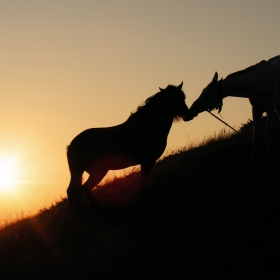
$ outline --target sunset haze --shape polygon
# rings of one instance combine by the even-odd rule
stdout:
[[[112,126],[124,122],[135,109],[150,96],[169,84],[178,85],[183,81],[183,90],[187,96],[186,104],[190,107],[213,77],[216,70],[219,74],[219,78],[280,54],[279,18],[280,2],[275,0],[263,1],[238,0],[234,1],[187,1],[146,1],[123,0],[119,1],[65,1],[5,0],[0,2],[0,90],[1,94],[0,111],[0,159],[16,158],[15,169],[12,174],[16,188],[8,190],[0,187],[0,225],[7,216],[23,212],[27,214],[51,203],[55,200],[65,196],[70,177],[66,157],[66,147],[76,135],[87,128]],[[225,127],[222,123],[206,113],[202,113],[192,121],[176,123],[172,126],[169,136],[167,150],[178,149],[192,141],[196,141]],[[222,116],[224,121],[237,128],[251,118],[251,107],[247,99],[235,98],[226,98],[224,102]]]

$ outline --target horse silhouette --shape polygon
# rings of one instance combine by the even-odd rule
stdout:
[[[173,122],[183,119],[185,121],[190,120],[189,115],[189,110],[185,102],[186,96],[182,90],[183,82],[178,86],[169,85],[164,89],[159,88],[161,91],[150,97],[133,113],[129,117],[125,122],[112,127],[92,128],[86,130],[77,135],[71,142],[67,149],[67,158],[71,177],[69,186],[67,190],[69,209],[72,210],[74,206],[74,200],[79,207],[83,207],[83,193],[89,201],[94,202],[92,196],[92,190],[103,178],[109,170],[117,170],[140,164],[141,166],[141,184],[144,189],[148,182],[148,177],[156,161],[163,153],[166,147],[168,135]],[[88,180],[82,185],[82,176],[85,170],[89,175]]]
[[[230,74],[224,79],[218,80],[218,73],[216,72],[211,82],[202,92],[198,99],[194,102],[190,108],[190,116],[193,118],[203,111],[210,111],[214,109],[221,111],[223,103],[223,98],[230,96],[248,98],[252,106],[253,124],[253,135],[252,140],[253,144],[252,151],[252,159],[257,158],[260,142],[260,123],[262,114],[266,112],[268,116],[266,131],[266,139],[267,145],[266,149],[267,159],[271,156],[272,137],[273,131],[273,125],[275,118],[275,112],[280,113],[280,56],[276,56],[266,61],[264,60],[255,65],[249,67],[243,70]]]

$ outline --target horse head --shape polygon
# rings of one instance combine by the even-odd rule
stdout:
[[[220,83],[219,82],[223,80],[218,81],[218,74],[216,71],[212,80],[207,86],[208,87],[204,88],[198,99],[193,103],[190,109],[190,113],[191,119],[195,117],[200,113],[204,111],[211,111],[217,109],[218,109],[219,114],[223,105],[220,87]]]
[[[183,81],[179,86],[168,85],[166,89],[159,88],[161,93],[167,92],[165,93],[169,95],[167,102],[168,107],[171,109],[174,119],[174,121],[178,121],[182,119],[186,121],[190,120],[189,109],[185,102],[185,98],[186,98],[185,94],[182,89],[183,85]]]

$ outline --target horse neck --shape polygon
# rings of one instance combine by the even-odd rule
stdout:
[[[166,113],[168,112],[163,112],[161,113],[160,113],[151,121],[151,125],[159,132],[166,133],[168,134],[171,127],[173,123],[174,116],[171,114]]]
[[[242,77],[238,76],[234,77],[232,77],[219,81],[220,91],[222,99],[229,96],[236,97],[250,98],[254,96],[254,92],[253,92],[246,90],[246,86],[243,81]]]
[[[161,133],[168,134],[169,131],[172,125],[174,116],[166,111],[162,110],[158,111],[155,111],[149,114],[145,114],[132,116],[128,119],[129,123],[134,123],[135,127],[140,127],[143,129],[152,130],[156,133]]]

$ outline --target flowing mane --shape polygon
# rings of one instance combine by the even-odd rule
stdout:
[[[148,114],[150,117],[151,113],[155,115],[161,111],[161,107],[165,105],[169,106],[169,100],[172,100],[172,98],[174,94],[173,89],[177,87],[173,85],[168,85],[167,88],[147,98],[142,104],[137,107],[136,111],[132,111],[129,118],[132,118],[141,117],[144,115]],[[176,122],[181,120],[182,116],[178,115],[174,115],[173,121]],[[182,99],[186,98],[184,91],[180,91],[181,96],[182,94]]]

